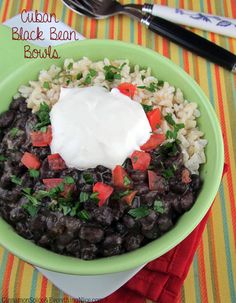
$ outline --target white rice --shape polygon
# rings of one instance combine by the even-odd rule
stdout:
[[[65,59],[63,68],[53,65],[48,70],[42,70],[39,74],[38,81],[29,81],[29,86],[22,86],[18,89],[20,94],[27,99],[28,108],[32,108],[32,112],[38,112],[41,103],[46,102],[50,107],[58,101],[61,86],[68,87],[76,87],[83,84],[90,69],[96,70],[97,74],[92,80],[89,85],[105,86],[109,89],[116,87],[123,82],[129,82],[138,86],[148,86],[152,83],[158,83],[158,79],[151,75],[151,69],[142,69],[137,65],[131,68],[128,60],[115,60],[111,62],[107,58],[102,61],[93,62],[85,57],[77,62],[72,59]],[[160,108],[163,115],[164,116],[170,112],[176,123],[184,123],[185,127],[179,131],[178,138],[181,143],[185,166],[193,173],[198,174],[200,165],[206,162],[204,149],[207,144],[207,140],[203,139],[204,133],[200,131],[197,125],[197,118],[200,117],[200,112],[197,107],[196,103],[186,101],[181,90],[172,86],[168,82],[164,82],[164,86],[154,92],[144,89],[138,88],[134,97],[134,101]],[[104,67],[111,65],[118,67],[123,66],[120,73],[122,79],[117,79],[112,82],[105,80]],[[161,126],[164,133],[171,128],[164,119]],[[83,77],[77,81],[77,75],[81,73]],[[49,89],[43,87],[46,81],[49,85]]]

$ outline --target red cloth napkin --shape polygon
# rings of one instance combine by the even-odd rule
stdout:
[[[198,246],[208,218],[210,210],[205,217],[190,235],[174,248],[159,258],[149,263],[128,282],[114,293],[108,297],[97,302],[100,303],[145,303],[146,298],[159,303],[174,303],[178,301],[181,288],[186,277],[194,256],[196,250]]]
[[[100,303],[145,303],[147,298],[148,299],[158,303],[175,303],[178,301],[181,288],[189,270],[189,268],[193,260],[194,255],[201,239],[202,234],[205,228],[210,213],[210,209],[203,219],[191,234],[175,247],[164,255],[149,263],[129,281],[123,286],[111,295],[104,299],[97,301]],[[229,166],[225,162],[222,177],[228,172]]]

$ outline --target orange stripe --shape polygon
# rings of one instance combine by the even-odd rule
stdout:
[[[110,23],[109,26],[110,24],[109,29],[109,37],[110,39],[114,39],[114,17],[111,17],[110,19]]]
[[[41,288],[40,299],[44,302],[43,300],[47,299],[46,298],[47,286],[48,282],[47,277],[46,279],[43,275],[42,279]]]
[[[93,19],[91,19],[90,25],[91,23],[90,32],[90,38],[92,39],[96,38],[96,31],[97,21]]]
[[[27,11],[31,10],[32,5],[31,0],[27,0],[26,9]]]
[[[184,49],[183,50],[183,58],[184,68],[187,73],[189,73],[190,69],[189,68],[189,60],[188,51]]]
[[[2,286],[2,290],[3,298],[8,300],[8,296],[9,284],[12,268],[13,267],[14,257],[10,252],[9,254],[6,269],[5,273],[4,274]]]
[[[68,19],[68,25],[71,26],[72,25],[73,17],[73,11],[71,10],[69,10]]]
[[[142,29],[143,27],[141,23],[139,21],[138,24],[137,30],[138,38],[138,44],[141,45],[142,45],[142,41],[143,43],[142,38]],[[142,4],[142,1],[139,0],[138,3],[138,4]]]
[[[219,66],[215,66],[216,85],[218,98],[218,102],[220,111],[220,117],[222,132],[225,135],[223,136],[225,151],[225,157],[226,163],[230,164],[230,159],[228,142],[227,129],[225,120],[224,107],[222,97],[222,91],[220,81]],[[231,166],[229,164],[229,169],[226,177],[227,179],[229,193],[232,218],[232,224],[234,236],[235,245],[236,247],[236,207],[233,189],[232,174]]]
[[[2,18],[2,22],[6,21],[6,18],[9,6],[9,0],[6,0],[5,7]]]
[[[211,258],[213,266],[212,270],[214,275],[214,292],[216,296],[216,302],[214,303],[220,303],[220,290],[218,278],[217,261],[216,253],[215,248],[215,235],[213,223],[213,212],[211,212],[209,216],[208,223],[208,224],[210,231],[210,240],[212,245],[212,249],[210,250],[211,254],[210,258]]]
[[[48,11],[49,1],[50,0],[45,0],[44,5],[44,12],[47,12]]]
[[[231,5],[233,17],[236,18],[236,9],[235,0],[231,0]]]
[[[204,303],[208,303],[208,298],[207,287],[205,266],[204,253],[204,247],[203,240],[201,239],[198,252],[199,266],[199,271],[200,283],[201,297],[204,302]]]
[[[219,66],[215,66],[216,86],[217,90],[219,110],[220,114],[220,119],[223,136],[225,151],[225,159],[226,163],[230,164],[229,148],[228,145],[227,130],[225,121],[224,108],[222,97],[221,85],[220,84]],[[234,194],[233,190],[232,173],[230,165],[229,164],[229,169],[226,177],[227,179],[229,193],[232,218],[232,224],[234,237],[235,247],[236,245],[236,208]],[[211,13],[212,12],[211,7],[210,0],[207,0],[208,4],[209,13]],[[211,33],[211,39],[214,43],[215,41],[215,34]]]

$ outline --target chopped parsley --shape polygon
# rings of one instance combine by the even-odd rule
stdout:
[[[153,106],[144,104],[141,103],[142,106],[145,112],[146,113],[153,110]]]
[[[70,62],[67,67],[68,70],[71,70],[73,67],[73,62]]]
[[[87,173],[83,173],[83,178],[85,182],[85,183],[93,185],[92,184],[94,183],[94,179],[92,175],[93,174]]]
[[[150,209],[149,209],[146,207],[138,207],[140,208],[136,208],[129,210],[128,214],[130,214],[133,218],[138,219],[148,216],[150,213]]]
[[[165,116],[165,120],[173,127],[173,131],[168,130],[166,133],[166,137],[167,139],[171,139],[176,140],[178,135],[178,131],[186,126],[183,123],[177,124],[173,119],[172,115],[170,113]]]
[[[14,127],[14,129],[13,127],[10,131],[10,134],[12,138],[15,138],[19,131],[19,128]]]
[[[28,213],[31,217],[37,216],[35,215],[38,213],[39,207],[32,204],[28,202],[29,203],[27,203],[22,206]]]
[[[99,198],[98,197],[99,193],[97,192],[95,192],[90,195],[90,199],[97,203],[99,202]]]
[[[80,207],[80,202],[78,202],[74,205],[76,206],[73,206],[70,212],[70,216],[76,216],[78,211]]]
[[[165,169],[162,173],[163,177],[168,180],[169,179],[174,176],[174,170],[172,168],[169,168]]]
[[[25,188],[21,191],[23,191],[23,195],[28,199],[28,203],[27,203],[21,206],[30,214],[28,215],[32,216],[32,217],[36,215],[39,209],[40,205],[40,203],[36,197],[31,194],[31,189],[29,188]]]
[[[43,84],[43,88],[48,89],[50,88],[49,82],[44,82]]]
[[[157,212],[162,214],[165,213],[165,209],[162,201],[158,200],[155,200],[154,203],[154,210]]]
[[[85,192],[81,192],[80,195],[79,199],[81,203],[86,202],[89,198],[89,194]]]
[[[104,66],[105,76],[105,80],[110,81],[108,82],[112,82],[116,79],[121,79],[121,75],[120,73],[122,69],[126,63],[123,63],[119,68],[115,66],[111,65],[108,65]]]
[[[64,179],[64,183],[70,185],[71,184],[75,184],[75,182],[74,178],[70,177],[71,176],[66,176]]]
[[[131,180],[126,176],[125,175],[123,181],[125,186],[129,186],[131,184]]]
[[[35,178],[35,179],[39,177],[40,173],[39,170],[31,169],[29,169],[29,173],[30,177]]]
[[[21,178],[18,177],[14,175],[12,175],[11,178],[11,182],[17,185],[22,185],[22,181]]]
[[[143,89],[145,89],[151,92],[154,92],[161,88],[164,84],[164,81],[158,81],[158,83],[153,82],[148,85],[150,86],[138,86],[138,88]]]
[[[4,155],[0,155],[0,162],[3,162],[7,160],[7,159]]]
[[[120,192],[115,192],[117,193],[113,194],[113,199],[118,200],[124,197],[132,192],[133,191],[127,190]]]
[[[79,80],[83,77],[82,73],[78,73],[76,77],[77,80]]]
[[[89,71],[84,81],[84,84],[91,84],[92,80],[92,78],[93,78],[97,75],[97,71],[93,69],[89,69]]]
[[[90,219],[90,215],[87,210],[83,210],[78,213],[78,217],[84,221],[88,221]]]
[[[43,132],[46,132],[47,130],[46,126],[50,125],[50,117],[49,112],[50,114],[50,109],[48,105],[44,102],[40,104],[40,108],[38,112],[36,112],[36,116],[38,117],[39,121],[36,125],[35,124],[34,130],[39,130]]]

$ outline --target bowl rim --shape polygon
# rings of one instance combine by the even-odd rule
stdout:
[[[128,48],[136,52],[145,52],[147,56],[157,56],[160,63],[173,70],[185,81],[186,85],[190,85],[200,100],[202,105],[209,115],[209,121],[214,127],[214,137],[217,143],[217,149],[215,154],[218,165],[215,172],[215,182],[212,186],[212,190],[209,194],[209,202],[198,215],[193,218],[190,226],[182,232],[177,232],[175,241],[171,236],[172,234],[170,231],[158,239],[151,242],[145,246],[134,251],[116,256],[87,261],[72,257],[64,256],[57,254],[40,247],[16,234],[14,230],[4,221],[0,218],[0,224],[2,231],[0,237],[0,244],[7,248],[12,253],[30,264],[49,270],[66,274],[85,275],[98,275],[126,271],[144,264],[156,258],[165,253],[182,241],[189,235],[202,219],[212,204],[220,184],[223,170],[224,158],[224,150],[221,129],[215,112],[207,97],[200,87],[191,76],[186,73],[183,69],[171,61],[153,50],[133,44],[124,42],[105,39],[93,39],[73,42],[56,47],[56,49],[61,50],[68,47],[75,47],[82,44],[89,47],[94,46],[98,43],[103,45],[104,49],[111,44],[114,46]],[[16,73],[20,68],[21,72],[26,65],[22,66],[22,61],[16,68]],[[7,77],[0,85],[0,90],[4,81],[10,81]],[[159,255],[154,252],[158,245]],[[35,62],[27,62],[27,69],[29,64],[33,64]],[[159,240],[165,238],[165,240]]]

